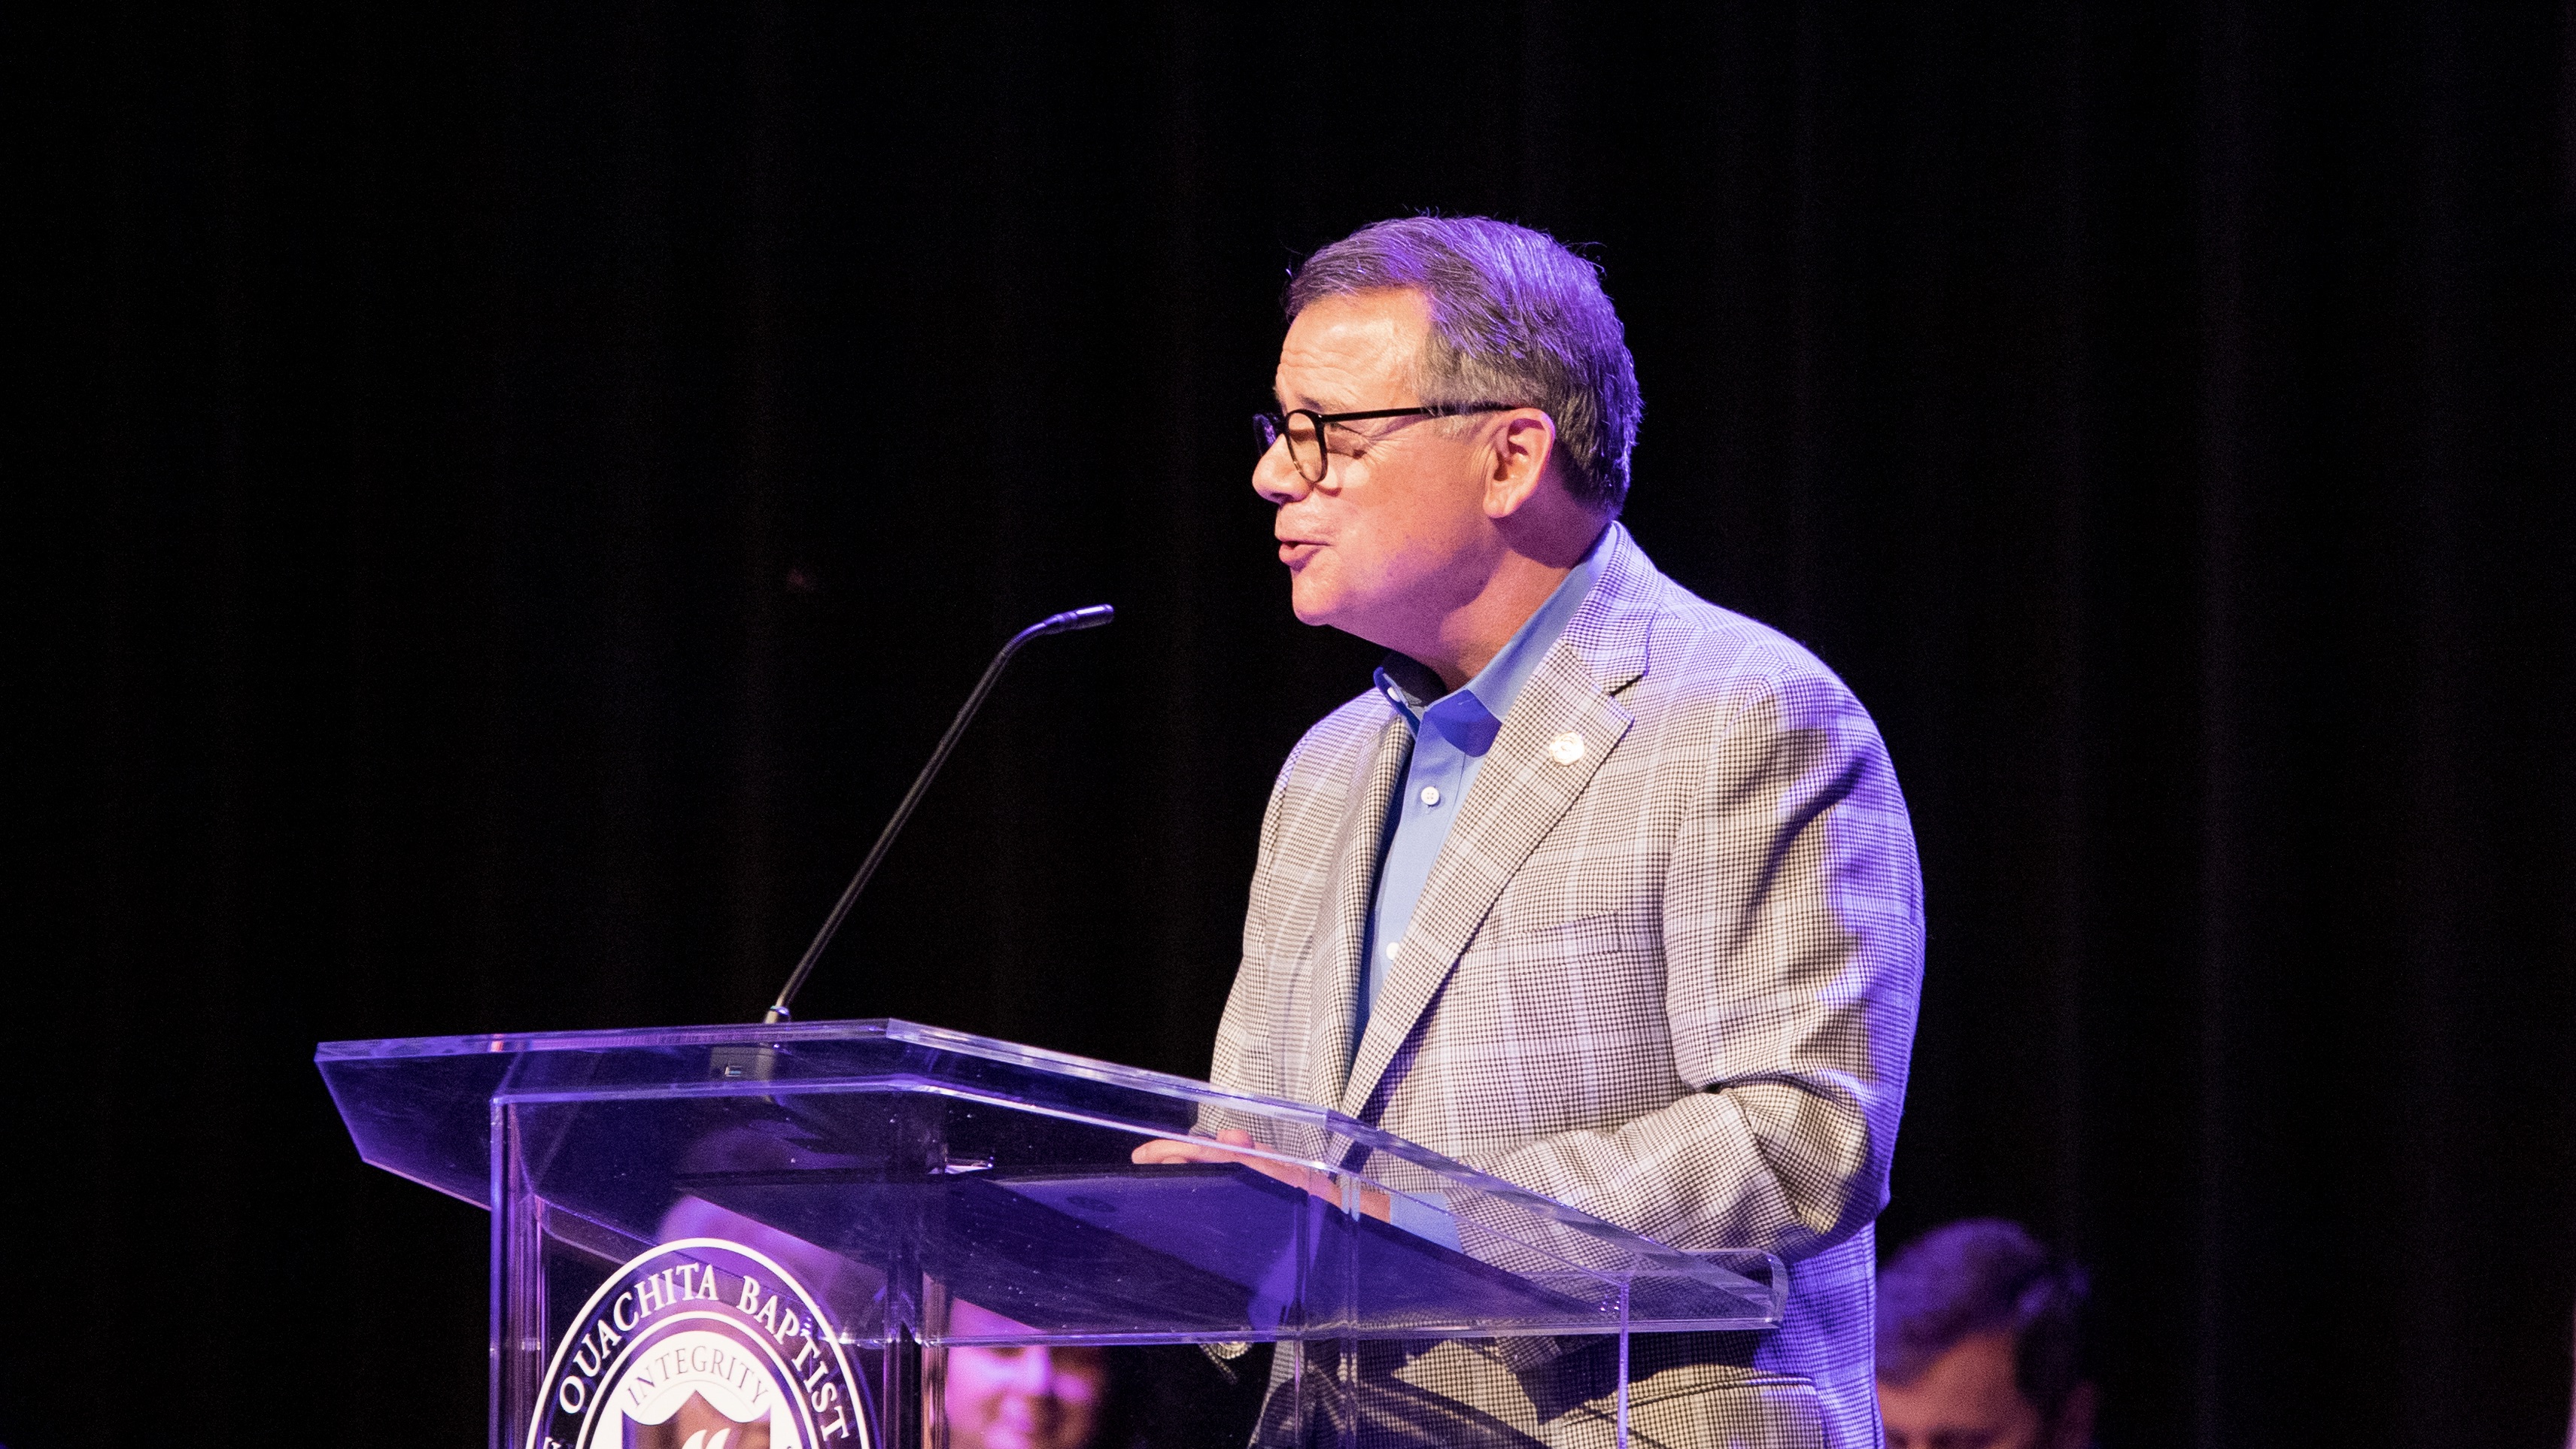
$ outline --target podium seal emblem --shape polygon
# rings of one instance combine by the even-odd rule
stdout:
[[[871,1449],[855,1375],[817,1302],[793,1276],[758,1250],[718,1238],[686,1238],[664,1244],[624,1264],[582,1306],[549,1362],[529,1429],[526,1449]]]

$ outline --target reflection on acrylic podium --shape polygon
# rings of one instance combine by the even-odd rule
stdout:
[[[1099,1364],[1135,1345],[1166,1345],[1199,1365],[1268,1365],[1220,1442],[1292,1445],[1627,1443],[1624,1358],[1629,1333],[1775,1327],[1786,1279],[1768,1255],[1677,1253],[1325,1110],[1224,1093],[1202,1084],[892,1020],[325,1044],[317,1060],[364,1160],[493,1211],[491,1444],[498,1449],[914,1449],[975,1443],[963,1386],[1000,1363]],[[1273,1174],[1242,1164],[1132,1165],[1139,1143],[1222,1127],[1246,1130]],[[1057,1443],[1080,1442],[1082,1405],[1060,1395]]]

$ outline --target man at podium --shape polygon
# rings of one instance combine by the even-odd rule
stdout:
[[[1217,1085],[1338,1108],[1499,1177],[1681,1249],[1766,1249],[1791,1266],[1786,1321],[1772,1333],[1640,1336],[1627,1371],[1634,1443],[1874,1446],[1872,1225],[1885,1200],[1921,974],[1920,882],[1905,807],[1873,721],[1826,666],[1777,631],[1696,598],[1659,572],[1619,519],[1642,405],[1622,327],[1591,265],[1540,233],[1487,219],[1420,217],[1377,223],[1319,251],[1298,271],[1253,487],[1270,502],[1296,614],[1388,648],[1371,687],[1311,728],[1281,769],[1265,815],[1239,970],[1214,1048]],[[1509,1340],[1418,1362],[1413,1380],[1536,1442],[1582,1441],[1615,1388],[1551,1340]],[[1223,1143],[1201,1139],[1140,1148],[1145,1161],[1225,1160]],[[1398,1202],[1397,1225],[1456,1242],[1437,1206]]]

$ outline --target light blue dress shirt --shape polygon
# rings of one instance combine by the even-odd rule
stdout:
[[[1415,738],[1404,784],[1389,809],[1363,954],[1364,968],[1354,1033],[1363,1036],[1380,990],[1396,959],[1422,891],[1447,839],[1451,822],[1466,797],[1517,695],[1590,593],[1599,574],[1600,539],[1485,667],[1462,688],[1437,699],[1438,676],[1409,658],[1392,654],[1375,675],[1378,689],[1412,726]],[[1455,1250],[1462,1246],[1458,1226],[1447,1208],[1445,1193],[1428,1191],[1414,1195],[1396,1194],[1390,1199],[1392,1225]]]
[[[1366,940],[1356,1031],[1363,1036],[1381,987],[1399,952],[1422,890],[1443,847],[1459,805],[1463,803],[1517,695],[1591,591],[1600,570],[1601,543],[1599,539],[1546,600],[1478,674],[1457,691],[1426,702],[1426,696],[1440,688],[1436,674],[1405,657],[1392,655],[1376,674],[1377,688],[1413,727],[1415,739],[1403,787],[1390,806]]]

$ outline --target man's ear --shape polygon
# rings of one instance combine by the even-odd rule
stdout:
[[[1555,423],[1542,409],[1526,408],[1506,413],[1490,434],[1493,457],[1486,481],[1484,505],[1488,516],[1497,520],[1509,517],[1523,509],[1547,481],[1550,469],[1557,464]]]

